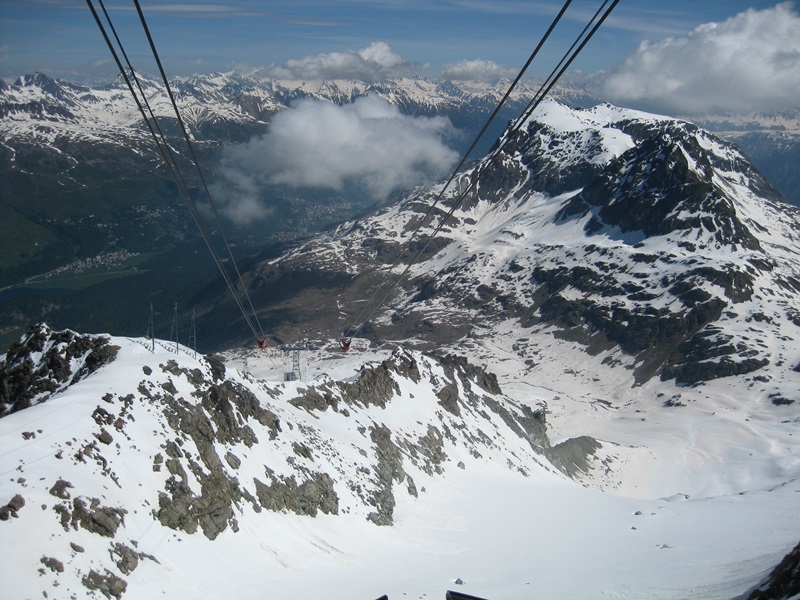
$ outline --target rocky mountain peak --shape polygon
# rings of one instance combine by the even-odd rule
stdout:
[[[480,182],[425,252],[386,310],[365,328],[366,335],[416,337],[434,346],[453,343],[478,327],[483,331],[510,319],[520,324],[519,338],[547,330],[592,352],[620,353],[640,384],[655,376],[690,384],[785,364],[789,354],[765,352],[783,322],[797,328],[800,269],[796,232],[800,224],[798,210],[786,204],[735,147],[686,122],[606,105],[580,111],[555,102],[545,102],[515,134],[506,133],[500,154],[461,176],[443,200],[446,207],[478,172]],[[301,286],[291,302],[302,307],[305,290],[338,274],[351,283],[337,293],[344,306],[370,296],[384,278],[373,267],[415,255],[442,213],[434,213],[416,241],[407,240],[439,189],[421,191],[374,216],[347,225],[261,267],[257,279],[279,285],[285,274],[302,272],[310,287]],[[330,311],[322,320],[342,321],[340,311]]]

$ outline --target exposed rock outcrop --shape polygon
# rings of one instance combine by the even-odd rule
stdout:
[[[794,598],[800,595],[800,542],[793,550],[786,555],[770,574],[766,582],[750,593],[746,600],[776,600]]]
[[[54,394],[85,378],[103,366],[113,361],[119,348],[110,344],[109,338],[101,336],[80,335],[68,330],[54,332],[46,325],[41,323],[32,326],[21,340],[13,344],[0,365],[0,417],[45,401]]]

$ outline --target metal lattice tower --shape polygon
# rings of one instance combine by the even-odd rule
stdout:
[[[301,353],[306,349],[306,345],[304,342],[303,345],[296,345],[283,348],[287,352],[291,352],[292,358],[292,372],[284,372],[284,381],[298,381],[302,379],[301,362]]]
[[[196,347],[197,343],[196,328],[195,313],[195,309],[193,306],[189,336],[188,345],[192,350],[195,357],[196,357],[197,351]]]
[[[293,365],[292,372],[296,380],[301,380],[301,370],[300,366],[301,360],[301,348],[293,348]]]

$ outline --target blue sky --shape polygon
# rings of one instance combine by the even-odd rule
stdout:
[[[488,77],[494,74],[514,74],[522,65],[562,4],[561,0],[279,0],[271,2],[215,0],[189,1],[140,0],[168,74],[177,75],[259,67],[276,75],[332,78],[337,75],[372,77],[406,74]],[[643,106],[663,104],[663,98],[677,96],[684,107],[701,109],[723,96],[723,103],[772,107],[796,101],[800,87],[800,18],[793,3],[702,0],[623,0],[571,69],[590,73],[605,71],[610,76],[603,92],[611,99],[637,98]],[[33,71],[74,79],[114,77],[116,69],[84,0],[0,0],[0,76],[8,80]],[[574,0],[556,34],[529,72],[533,75],[548,73],[601,1]],[[106,0],[106,5],[136,67],[140,71],[155,73],[132,0]]]
[[[407,61],[420,66],[420,70],[433,73],[445,66],[465,59],[490,61],[511,69],[521,66],[562,3],[549,1],[487,0],[300,0],[265,2],[250,0],[205,0],[198,2],[170,2],[159,0],[140,0],[165,64],[176,74],[225,70],[238,65],[267,66],[315,55],[361,49],[374,42],[384,42]],[[8,78],[36,70],[58,75],[76,74],[101,75],[114,73],[108,54],[84,0],[0,0],[0,75]],[[702,23],[724,20],[750,7],[765,8],[774,6],[776,2],[623,0],[576,66],[587,71],[609,68],[634,50],[642,40],[656,41],[668,36],[684,35]],[[131,0],[106,0],[106,6],[135,58],[144,57],[138,21]],[[600,3],[574,0],[558,37],[565,41]]]

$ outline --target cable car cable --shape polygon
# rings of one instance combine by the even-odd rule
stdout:
[[[91,0],[86,1],[126,84],[156,144],[157,148],[169,170],[171,176],[176,183],[178,190],[217,266],[243,315],[248,326],[257,338],[258,333],[250,320],[220,259],[209,239],[209,236],[188,193],[188,188],[169,147],[142,90],[143,98],[154,121],[152,125],[149,120],[128,76]],[[99,1],[122,52],[125,57],[132,74],[135,78],[135,72],[127,59],[127,55],[124,51],[124,47],[116,34],[107,12],[102,4],[102,0]],[[159,133],[154,130],[154,124]],[[160,133],[163,143],[159,138]],[[137,87],[141,88],[137,81]]]
[[[511,94],[566,11],[572,0],[566,1],[535,48],[487,120],[467,151],[466,151],[437,196],[407,240],[406,245],[410,245],[426,221],[443,197],[446,191],[457,175]],[[344,339],[355,336],[361,328],[356,326],[374,300],[383,284],[377,286],[375,290],[351,325],[345,332]],[[386,272],[390,273],[398,265],[402,256],[402,249],[399,249],[396,259]],[[362,324],[366,323],[369,319],[365,319]],[[348,336],[349,330],[354,332]],[[397,286],[394,284],[391,289]]]
[[[515,133],[537,107],[592,37],[615,7],[620,0],[614,0],[612,4],[606,11],[562,67],[553,70],[558,72],[547,85],[540,88],[541,94],[537,93],[527,107],[522,116],[517,122],[516,128],[512,128],[502,141],[476,171],[469,185],[459,196],[431,234],[426,242],[414,256],[400,275],[394,281],[391,286],[381,298],[375,308],[361,324],[352,328],[352,334],[348,337],[354,337],[385,303],[389,296],[427,248],[471,190],[475,188],[483,171],[497,156],[510,138],[510,134]],[[609,0],[605,0],[598,10],[558,64],[561,65],[591,24],[607,4]],[[396,266],[397,261],[392,267]],[[420,225],[415,232],[419,230]]]
[[[196,169],[226,248],[237,276],[243,294],[246,299],[261,334],[262,339],[266,338],[249,294],[244,283],[229,242],[221,222],[218,212],[214,203],[191,140],[182,118],[170,85],[145,18],[138,0],[133,0],[152,52],[155,59],[186,142]]]

